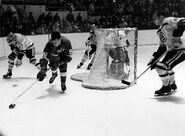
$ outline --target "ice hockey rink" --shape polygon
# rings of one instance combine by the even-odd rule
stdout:
[[[175,95],[163,98],[154,98],[154,91],[161,87],[161,82],[155,71],[148,70],[137,82],[137,84],[129,88],[121,90],[111,90],[107,91],[87,89],[82,87],[80,82],[74,81],[70,79],[70,75],[77,73],[84,72],[88,63],[78,70],[75,68],[80,61],[84,50],[79,50],[73,52],[73,60],[69,63],[68,68],[67,90],[65,94],[60,94],[60,81],[58,77],[53,84],[49,85],[48,81],[51,74],[49,70],[46,79],[42,82],[38,82],[23,95],[16,103],[16,106],[13,110],[8,108],[9,104],[22,92],[35,81],[35,78],[38,71],[28,62],[28,59],[24,57],[23,64],[20,68],[14,68],[12,79],[6,80],[0,78],[0,131],[3,136],[185,136],[185,86],[184,82],[185,72],[185,62],[184,62],[177,66],[174,70],[176,74],[176,82],[178,86],[178,91]],[[149,60],[152,53],[157,49],[157,45],[151,45],[149,46],[139,46],[138,51],[137,76],[147,68],[146,64]],[[0,60],[0,77],[7,71],[7,59]],[[37,58],[41,57],[39,54]]]

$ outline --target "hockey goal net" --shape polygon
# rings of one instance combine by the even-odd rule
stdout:
[[[121,89],[129,87],[127,86],[129,85],[122,84],[120,80],[124,80],[130,82],[134,81],[136,79],[137,65],[137,29],[135,28],[119,28],[115,29],[96,29],[95,31],[97,43],[97,49],[95,57],[94,63],[89,73],[79,73],[74,75],[73,74],[71,78],[75,80],[82,81],[82,86],[87,88],[96,89]]]

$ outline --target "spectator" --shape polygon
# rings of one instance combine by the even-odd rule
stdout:
[[[35,20],[33,16],[33,12],[30,12],[28,17],[28,21],[31,23],[35,22]]]
[[[76,20],[77,23],[82,23],[82,17],[80,12],[79,12],[77,17]]]
[[[52,22],[52,18],[53,20],[52,15],[50,11],[46,16],[45,20],[46,24],[46,26],[49,26]]]
[[[54,23],[59,22],[61,20],[59,14],[58,16],[58,11],[54,16]]]
[[[10,5],[9,7],[8,5],[7,10],[5,13],[5,17],[6,21],[8,21],[12,20],[12,12],[10,8]]]
[[[4,10],[1,4],[0,7],[0,37],[2,34],[2,26],[3,28],[2,24],[3,26],[4,16]]]
[[[66,17],[66,20],[71,23],[74,22],[74,16],[72,12],[73,11],[69,11],[69,12]]]
[[[42,13],[39,17],[37,21],[37,25],[40,26],[43,24],[45,24],[45,13]]]

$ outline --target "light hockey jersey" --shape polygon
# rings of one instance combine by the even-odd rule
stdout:
[[[185,48],[185,47],[182,41],[181,37],[177,37],[173,36],[174,32],[178,27],[177,25],[180,20],[185,19],[185,18],[169,17],[168,17],[163,20],[163,24],[158,28],[157,34],[159,37],[160,41],[160,45],[164,44],[169,49],[180,49]]]
[[[33,48],[33,42],[30,38],[18,33],[15,33],[15,37],[16,45],[15,45],[19,50],[24,51],[22,50],[27,50]]]

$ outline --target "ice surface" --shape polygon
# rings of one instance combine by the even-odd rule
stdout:
[[[22,67],[14,69],[12,79],[8,80],[0,79],[0,131],[6,136],[184,136],[185,134],[185,87],[184,83],[185,71],[185,62],[182,63],[174,69],[176,73],[176,82],[178,86],[178,92],[173,96],[161,99],[157,99],[153,96],[155,90],[161,88],[161,82],[155,71],[149,71],[140,78],[135,86],[123,90],[105,91],[93,90],[84,88],[81,86],[81,82],[74,81],[70,79],[70,76],[75,73],[85,72],[88,63],[78,70],[75,68],[80,61],[84,51],[75,51],[73,55],[73,60],[68,66],[67,90],[65,94],[59,94],[60,86],[60,80],[58,76],[54,83],[50,85],[48,81],[51,74],[49,70],[47,78],[42,82],[38,82],[16,102],[16,107],[13,109],[8,109],[9,104],[24,90],[35,81],[37,70],[29,63],[27,58],[24,58]],[[139,46],[138,57],[138,75],[145,70],[148,61],[152,53],[156,50],[157,46]],[[7,60],[0,60],[0,76],[7,72]],[[37,56],[38,59],[41,56]]]

